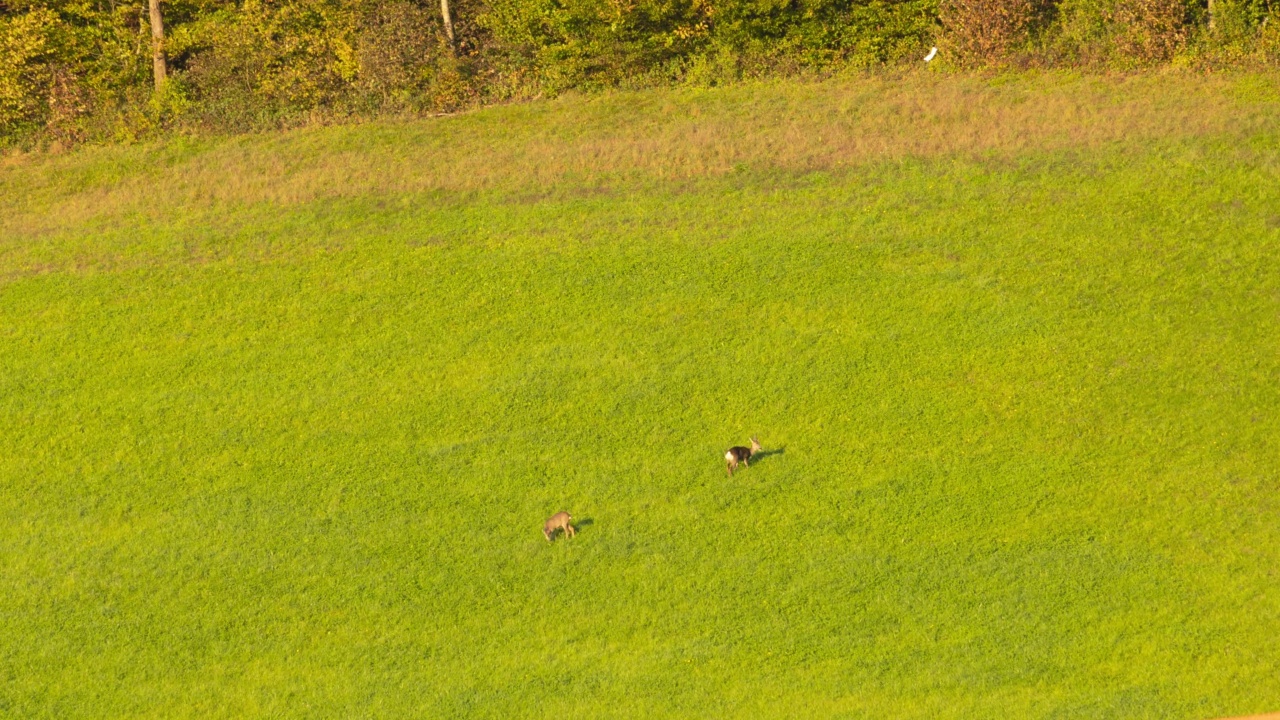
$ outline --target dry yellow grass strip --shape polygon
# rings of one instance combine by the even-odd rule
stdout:
[[[681,89],[568,98],[485,110],[463,116],[418,121],[317,129],[182,145],[92,149],[74,155],[21,162],[12,158],[0,170],[0,233],[9,238],[42,234],[114,218],[145,217],[234,203],[289,205],[322,199],[384,194],[501,189],[532,192],[560,184],[599,184],[634,178],[689,179],[728,173],[736,168],[775,168],[794,171],[821,170],[901,158],[952,155],[1013,156],[1028,152],[1248,130],[1276,122],[1276,77],[1195,75],[1169,71],[1135,76],[1088,77],[1054,74],[993,78],[920,74],[863,76],[816,83],[772,82],[710,90]]]

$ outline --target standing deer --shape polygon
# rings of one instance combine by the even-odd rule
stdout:
[[[730,477],[740,462],[746,467],[749,467],[749,458],[761,450],[761,447],[757,439],[753,436],[751,439],[751,448],[739,446],[731,447],[725,454],[727,472]]]
[[[572,517],[568,512],[561,511],[557,513],[549,518],[544,524],[543,532],[548,542],[551,542],[553,536],[557,530],[562,530],[565,537],[574,537],[575,531],[571,523]]]

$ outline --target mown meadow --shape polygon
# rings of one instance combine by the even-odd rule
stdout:
[[[1167,74],[1128,76],[881,76],[568,97],[438,119],[0,157],[0,714],[16,717],[884,717],[1207,718],[1280,709],[1280,522],[1280,82],[1270,76]],[[754,433],[766,450],[729,479],[721,455]],[[578,536],[548,545],[540,523],[562,508],[575,514]]]

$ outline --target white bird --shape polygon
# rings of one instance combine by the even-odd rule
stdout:
[[[923,59],[926,63],[930,62],[937,55],[938,49],[935,45],[931,50],[927,56]]]

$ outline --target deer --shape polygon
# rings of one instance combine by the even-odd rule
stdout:
[[[544,524],[543,532],[548,542],[551,542],[553,536],[558,530],[562,530],[565,537],[573,537],[575,534],[575,530],[571,523],[572,517],[568,512],[561,511],[550,517]]]
[[[746,467],[749,467],[749,458],[761,450],[761,447],[756,437],[751,437],[751,448],[739,446],[731,447],[725,454],[727,474],[731,477],[740,462]]]

